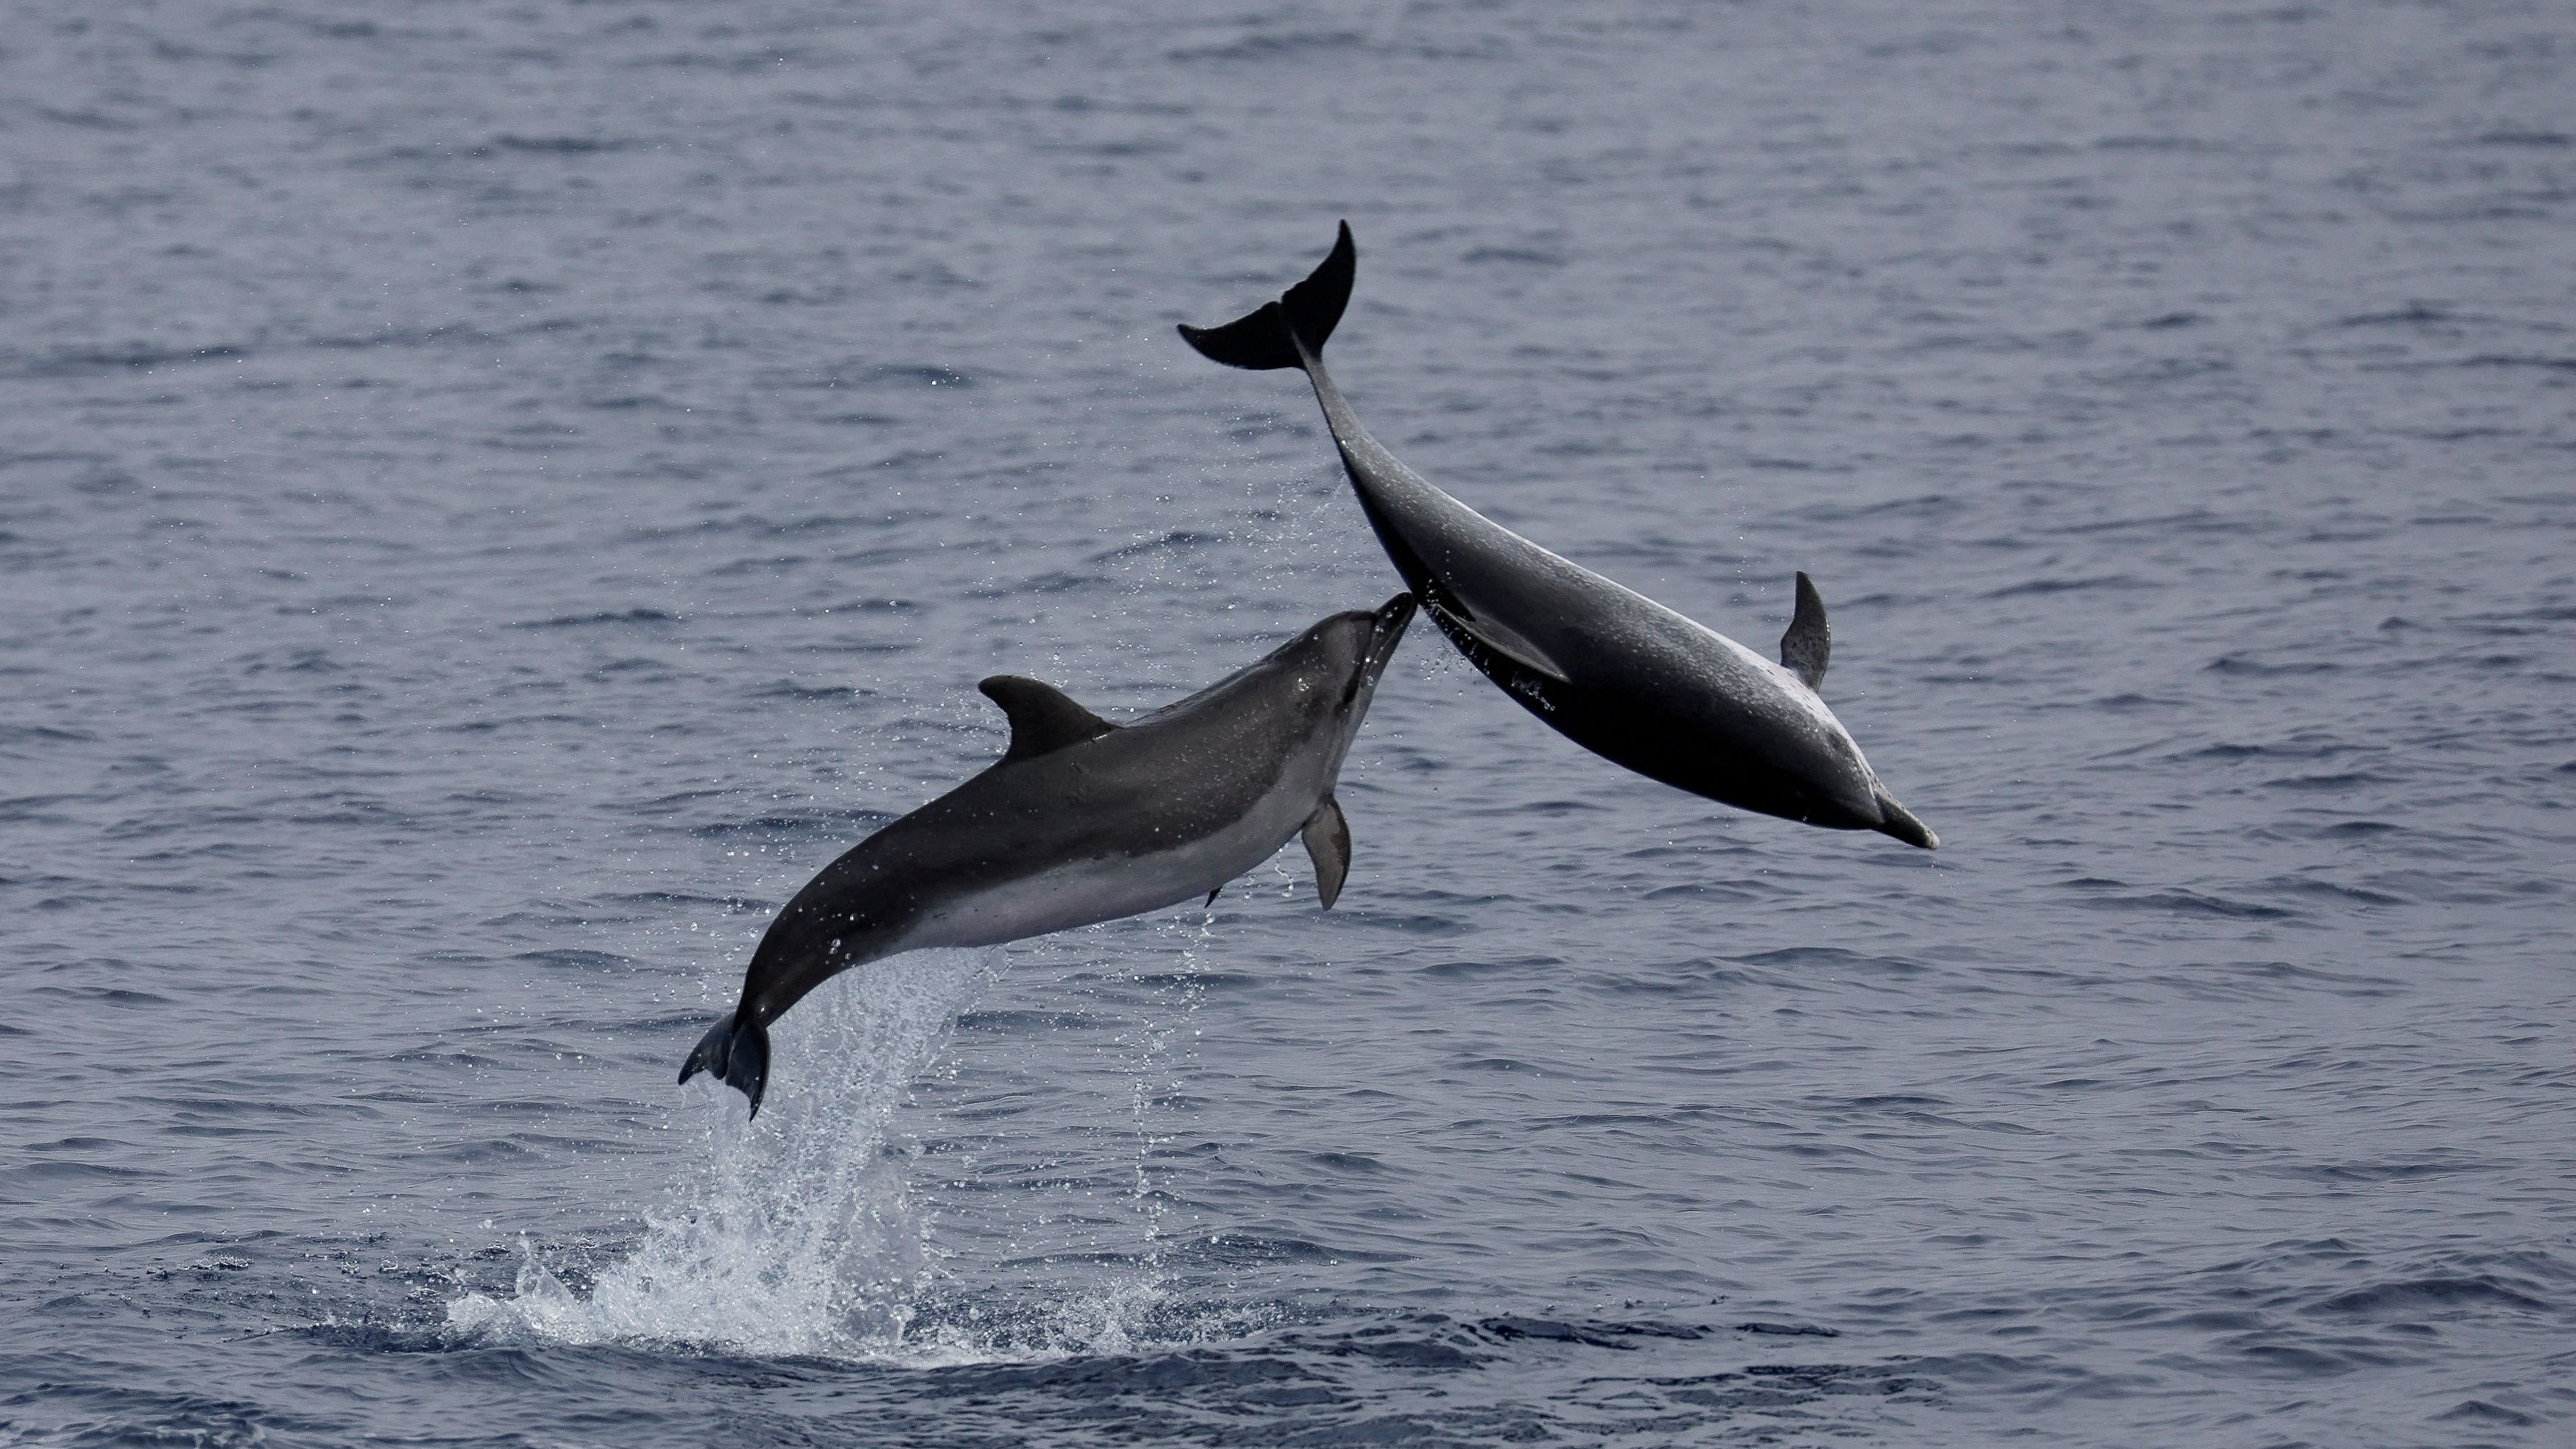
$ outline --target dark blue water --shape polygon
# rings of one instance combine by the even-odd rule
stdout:
[[[0,943],[0,1443],[282,1445],[1886,1443],[2560,1444],[2576,1433],[2576,909],[2576,17],[2559,5],[869,7],[865,5],[12,6],[0,35]],[[1162,703],[1393,587],[1297,378],[1213,368],[1169,331],[1234,315],[1310,267],[1348,215],[1363,255],[1334,367],[1378,435],[1427,476],[1546,545],[1766,649],[1807,569],[1834,611],[1833,704],[1942,852],[1734,813],[1623,773],[1547,732],[1417,628],[1344,774],[1357,859],[1330,915],[1294,851],[1198,910],[853,973],[782,1023],[769,1110],[674,1075],[778,903],[846,844],[981,767],[1004,737],[975,679],[1035,673],[1112,716]]]

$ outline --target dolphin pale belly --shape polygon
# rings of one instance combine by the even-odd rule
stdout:
[[[1003,758],[953,791],[892,822],[827,866],[782,909],[754,953],[736,1012],[709,1031],[681,1068],[681,1083],[706,1070],[745,1092],[756,1116],[768,1073],[768,1025],[824,981],[846,969],[914,948],[985,946],[1154,910],[1212,894],[1301,834],[1315,863],[1323,905],[1333,905],[1348,867],[1351,837],[1332,792],[1380,675],[1416,609],[1412,596],[1401,594],[1374,612],[1337,613],[1223,682],[1122,726],[1107,723],[1050,685],[999,675],[978,686],[1006,712],[1012,737]]]
[[[1800,573],[1797,608],[1777,665],[1728,638],[1502,528],[1415,474],[1368,434],[1324,367],[1319,353],[1349,300],[1356,253],[1346,222],[1331,253],[1311,275],[1274,302],[1219,328],[1179,328],[1192,347],[1219,363],[1250,369],[1301,368],[1313,386],[1358,499],[1395,566],[1451,642],[1513,699],[1583,747],[1656,780],[1741,808],[1826,827],[1877,830],[1924,848],[1937,838],[1884,789],[1849,734],[1817,694],[1829,650],[1822,598]]]

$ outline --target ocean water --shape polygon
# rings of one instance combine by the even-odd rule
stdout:
[[[0,1445],[1570,1444],[2557,1445],[2576,1437],[2576,908],[2576,17],[2560,4],[711,6],[11,5],[0,37],[0,1365]],[[1034,673],[1114,718],[1167,701],[1394,587],[1298,378],[1216,369],[1170,331],[1235,315],[1305,272],[1348,216],[1362,254],[1335,372],[1385,443],[1490,517],[1763,649],[1810,571],[1837,631],[1827,697],[1942,851],[1742,815],[1623,773],[1543,729],[1418,627],[1395,661],[1343,777],[1356,861],[1330,914],[1294,848],[1201,908],[845,975],[781,1023],[769,1110],[675,1075],[778,903],[847,844],[982,767],[1004,738],[978,677]]]

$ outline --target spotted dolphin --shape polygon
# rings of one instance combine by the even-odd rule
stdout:
[[[1637,773],[1730,805],[1825,827],[1876,830],[1919,847],[1936,847],[1934,832],[1896,802],[1818,693],[1830,651],[1823,599],[1804,573],[1798,574],[1795,612],[1775,664],[1741,644],[1499,526],[1420,477],[1368,434],[1322,363],[1320,352],[1347,305],[1355,270],[1355,246],[1346,222],[1331,253],[1308,278],[1246,316],[1214,328],[1179,327],[1185,341],[1215,362],[1253,370],[1300,368],[1313,387],[1358,499],[1396,568],[1450,641],[1514,700],[1578,744]]]
[[[1006,713],[1012,737],[1001,759],[957,788],[889,824],[828,865],[779,912],[753,955],[736,1011],[707,1032],[680,1070],[681,1083],[705,1070],[744,1092],[757,1115],[769,1063],[768,1026],[824,981],[849,968],[912,949],[987,946],[1159,909],[1214,893],[1301,834],[1315,866],[1322,905],[1333,906],[1347,873],[1352,839],[1334,794],[1338,773],[1384,668],[1416,610],[1411,595],[1399,595],[1375,611],[1336,613],[1224,681],[1124,725],[1110,724],[1053,687],[1032,679],[995,675],[978,687]]]

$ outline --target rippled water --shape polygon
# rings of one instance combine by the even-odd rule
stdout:
[[[2576,1424],[2576,981],[2569,970],[2576,434],[2576,24],[2552,5],[1048,8],[1044,10],[457,4],[353,17],[344,6],[13,8],[0,52],[0,920],[15,1008],[0,1019],[0,1440],[13,1443],[1924,1443],[2551,1444]],[[983,952],[908,956],[841,980],[780,1025],[770,1111],[674,1076],[776,904],[847,843],[982,766],[1003,738],[976,678],[1036,673],[1113,716],[1167,701],[1392,584],[1296,378],[1207,365],[1169,327],[1230,317],[1309,267],[1347,215],[1363,253],[1335,371],[1386,443],[1495,519],[1762,648],[1809,570],[1834,611],[1833,703],[1942,852],[1736,814],[1624,774],[1543,730],[1418,628],[1389,674],[1344,778],[1356,863],[1330,915],[1295,852],[1196,909]]]

